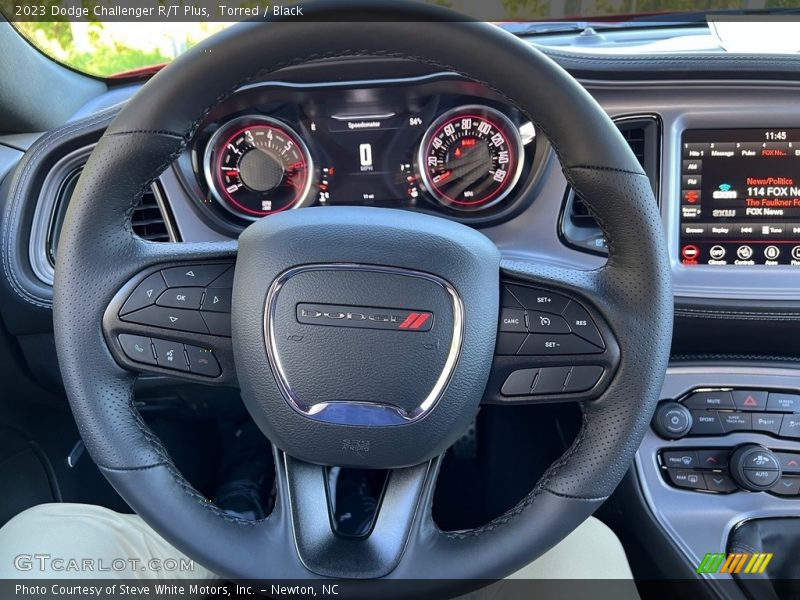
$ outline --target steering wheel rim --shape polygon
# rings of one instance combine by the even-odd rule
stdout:
[[[305,4],[306,20],[238,24],[182,55],[144,86],[109,127],[87,163],[70,204],[61,236],[54,290],[54,328],[64,384],[83,439],[96,464],[133,509],[175,546],[222,576],[234,579],[330,577],[408,579],[491,579],[505,576],[544,553],[590,515],[616,487],[632,460],[654,410],[669,355],[672,321],[670,270],[658,211],[648,180],[617,129],[589,94],[568,74],[531,46],[489,24],[460,21],[448,11],[421,5],[378,7],[362,2]],[[585,273],[515,260],[499,261],[500,270],[521,280],[570,291],[604,315],[620,344],[620,359],[616,375],[600,398],[583,404],[582,430],[569,450],[549,468],[531,493],[504,515],[479,528],[458,533],[440,531],[430,517],[438,459],[397,470],[393,489],[409,510],[395,527],[387,514],[385,536],[336,547],[342,559],[331,566],[313,530],[305,531],[299,502],[321,472],[278,451],[279,498],[274,513],[259,523],[242,521],[223,513],[189,486],[131,403],[135,375],[119,366],[108,346],[103,329],[103,317],[117,290],[143,270],[164,264],[235,258],[237,244],[151,244],[133,236],[128,216],[141,192],[180,154],[207,113],[254,77],[313,60],[349,56],[399,57],[453,71],[486,85],[519,107],[551,142],[571,187],[589,204],[609,242],[609,261],[603,268]],[[286,552],[299,541],[312,548],[306,552]]]

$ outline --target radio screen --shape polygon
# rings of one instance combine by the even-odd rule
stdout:
[[[681,206],[679,258],[684,265],[800,265],[800,129],[740,129],[736,130],[686,130],[682,137]]]

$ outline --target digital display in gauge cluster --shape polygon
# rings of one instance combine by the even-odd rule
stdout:
[[[366,110],[355,105],[346,109],[327,108],[326,103],[302,108],[294,119],[278,114],[240,116],[223,123],[208,140],[203,156],[203,174],[212,196],[224,209],[242,219],[253,220],[289,209],[305,206],[359,205],[440,210],[454,214],[474,214],[510,201],[525,169],[532,161],[535,133],[531,124],[515,122],[509,115],[485,104],[468,103],[442,108],[438,102],[420,103],[414,110]]]
[[[681,205],[679,259],[684,265],[759,265],[763,266],[788,265],[800,266],[800,129],[779,128],[771,129],[691,130],[684,132],[682,142],[682,166],[680,200]]]

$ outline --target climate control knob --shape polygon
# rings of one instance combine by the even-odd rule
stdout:
[[[751,491],[765,491],[771,489],[779,480],[782,474],[780,464],[774,454],[768,449],[756,444],[746,444],[736,448],[731,455],[729,462],[730,473],[735,482],[742,488]]]

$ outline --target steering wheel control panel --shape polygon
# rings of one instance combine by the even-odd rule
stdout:
[[[119,364],[134,371],[159,373],[170,376],[216,383],[235,383],[231,342],[231,308],[234,266],[232,262],[190,263],[172,264],[152,268],[135,277],[115,295],[104,316],[104,329],[109,347]]]
[[[189,265],[164,269],[147,277],[130,293],[119,314],[122,321],[174,330],[231,337],[230,323],[231,298],[234,268],[227,264],[211,264],[207,265]]]
[[[721,436],[736,432],[755,432],[788,439],[800,439],[800,394],[784,391],[725,388],[727,389],[699,389],[692,392],[679,401],[665,401],[658,406],[652,424],[656,432],[664,439],[679,439],[686,436]]]
[[[547,398],[586,393],[596,389],[599,382],[607,380],[616,356],[616,344],[606,343],[612,336],[602,334],[598,322],[584,305],[575,299],[543,289],[520,284],[504,283],[501,289],[501,304],[495,353],[495,364],[489,388],[491,394],[493,384],[497,386],[493,399],[499,402],[541,401],[543,397]]]
[[[663,450],[659,453],[659,463],[664,477],[670,485],[688,490],[722,493],[730,493],[742,490],[753,492],[767,492],[780,496],[800,496],[800,453],[777,451],[755,444],[744,444],[734,448],[702,448]]]

